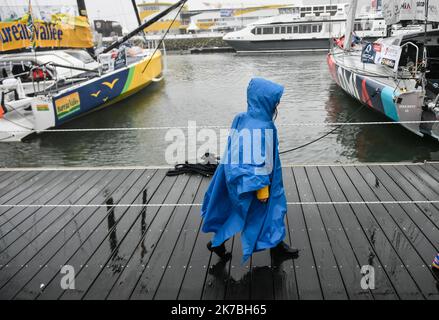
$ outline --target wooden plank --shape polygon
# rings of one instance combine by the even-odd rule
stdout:
[[[420,168],[425,171],[433,178],[437,181],[439,181],[439,169],[437,169],[429,163],[426,163]]]
[[[270,251],[269,249],[261,252],[257,252],[253,254],[251,261],[251,272],[250,277],[251,281],[250,288],[250,298],[253,300],[274,300],[274,283],[272,271]]]
[[[21,184],[23,180],[29,179],[29,177],[33,176],[37,174],[37,172],[19,171],[15,171],[11,172],[8,172],[3,175],[0,179],[0,190],[5,190],[3,189],[8,186],[10,187],[14,187],[18,185],[16,184]],[[27,176],[28,174],[28,179],[23,177]]]
[[[348,298],[345,286],[339,268],[339,264],[330,245],[321,216],[319,209],[316,205],[305,205],[303,208],[303,214],[311,243],[312,251],[318,272],[323,293],[325,299],[346,299]],[[300,197],[300,201],[305,202],[311,202],[315,201],[310,186],[309,181],[304,168],[295,167],[293,169]]]
[[[160,213],[160,219],[155,219],[150,225],[149,230],[141,244],[149,245],[152,249],[148,253],[144,255],[145,259],[143,260],[146,267],[137,274],[139,275],[133,285],[128,286],[130,293],[128,296],[131,299],[152,299],[164,272],[165,268],[179,272],[183,270],[183,265],[172,265],[168,264],[171,255],[184,222],[186,219],[191,207],[187,207],[173,208],[171,207]],[[202,178],[198,176],[189,179],[189,183],[185,186],[183,191],[175,189],[175,193],[168,201],[175,203],[192,203],[199,189]]]
[[[224,300],[228,281],[230,281],[230,271],[232,259],[225,260],[220,258],[215,254],[211,254],[208,270],[204,284],[201,300]],[[225,243],[226,249],[229,253],[233,253],[232,252],[234,237]]]
[[[343,229],[358,260],[358,267],[360,267],[372,264],[377,254],[374,247],[374,243],[370,242],[364,229],[356,216],[356,209],[349,205],[334,204],[334,207]],[[331,202],[345,202],[347,199],[344,194],[330,168],[328,167],[319,167],[318,170],[329,196]],[[376,283],[380,283],[373,291],[373,295],[374,299],[399,299],[390,280],[387,275],[386,271],[378,267],[375,271],[375,275]]]
[[[301,250],[299,258],[295,260],[295,269],[297,284],[298,298],[304,300],[318,300],[323,299],[323,295],[322,288],[320,284],[320,276],[317,270],[316,265],[312,251],[310,240],[305,223],[303,211],[303,206],[295,205],[292,210],[288,210],[287,217],[289,222],[292,245]],[[284,185],[287,190],[287,200],[290,202],[300,202],[299,194],[295,177],[291,168],[289,168],[284,173]]]
[[[11,199],[17,194],[21,192],[26,189],[35,182],[38,182],[42,178],[46,177],[50,172],[25,172],[24,174],[20,173],[13,176],[13,180],[11,182],[8,178],[8,183],[2,186],[0,190],[0,203],[5,203]]]
[[[413,238],[409,238],[403,231],[404,228],[411,228],[410,224],[413,222],[401,213],[401,208],[396,205],[380,205],[373,205],[371,212],[383,232],[401,259],[404,266],[425,296],[429,298],[439,298],[439,294],[435,285],[435,279],[427,266],[427,262],[423,261],[421,256],[412,242]],[[369,184],[364,180],[355,167],[346,167],[345,171],[359,191],[361,189],[361,196],[366,201],[376,201],[385,199],[385,193],[383,189],[379,190],[380,197],[377,198]],[[424,246],[429,243],[425,238],[423,243],[421,233],[416,237],[416,241],[419,241],[419,248]],[[431,253],[430,257],[434,256],[435,252],[434,248],[431,248]],[[372,181],[373,185],[375,185],[375,181]],[[428,248],[423,248],[424,252]]]
[[[22,174],[25,172],[21,171],[15,172],[13,171],[1,171],[0,174],[0,189],[6,185],[8,184],[4,182],[10,178],[13,177],[13,176],[21,173]]]
[[[103,269],[92,285],[84,296],[85,299],[104,299],[113,292],[118,299],[128,299],[130,296],[139,278],[143,272],[153,276],[148,267],[145,271],[145,266],[148,265],[152,253],[157,250],[161,236],[168,231],[166,224],[168,220],[174,213],[176,207],[152,207],[142,211],[137,224],[141,228],[132,228],[131,231],[123,241],[118,249],[118,255],[121,259],[126,260],[126,264],[121,266],[118,273],[114,273],[109,269]],[[194,194],[194,178],[189,185],[189,176],[180,176],[177,180],[165,199],[152,197],[151,201],[163,203],[176,203],[183,193]],[[182,207],[178,209],[189,211],[189,207],[186,208]],[[148,298],[142,295],[142,299],[148,299]],[[166,243],[166,245],[173,245],[173,243]],[[163,273],[162,265],[159,266]],[[156,196],[163,197],[163,194]],[[179,212],[183,216],[183,212]]]
[[[361,225],[362,230],[367,236],[376,256],[372,255],[369,261],[369,265],[373,266],[378,274],[381,269],[386,272],[400,298],[405,299],[423,299],[424,297],[406,268],[405,269],[404,264],[387,238],[380,226],[375,220],[371,211],[378,210],[377,206],[360,204],[352,204],[351,207]],[[332,167],[331,169],[339,184],[342,189],[347,200],[352,202],[363,201],[361,194],[362,190],[357,190],[345,172],[342,167]],[[381,285],[379,282],[377,286]]]
[[[439,199],[439,191],[435,188],[430,187],[425,181],[420,178],[410,170],[409,170],[407,166],[393,166],[389,169],[394,169],[398,172],[413,186],[426,198],[429,200],[435,200]],[[434,207],[439,210],[439,204],[433,204]],[[429,179],[430,182],[433,183],[433,180]],[[437,186],[437,184],[434,185]]]
[[[0,221],[2,221],[0,228],[2,231],[2,238],[5,244],[12,242],[8,242],[7,238],[16,239],[24,234],[29,226],[29,225],[34,226],[40,218],[44,216],[49,211],[55,208],[35,207],[12,207],[0,217]],[[70,174],[62,175],[53,180],[53,184],[48,184],[46,188],[44,188],[44,194],[40,195],[34,194],[26,199],[26,203],[39,205],[40,204],[44,205],[49,204],[55,199],[60,197],[62,193],[60,190],[64,190],[66,187],[70,187],[78,179],[84,179],[85,171],[77,171]],[[82,181],[87,181],[88,177],[87,177]]]
[[[51,246],[44,247],[49,252],[45,261],[41,264],[45,268],[40,268],[33,272],[32,278],[21,288],[14,298],[21,299],[32,299],[36,297],[41,293],[40,284],[49,284],[60,271],[61,266],[65,265],[69,258],[86,243],[90,241],[90,236],[107,220],[108,214],[107,208],[97,207],[85,207],[77,209],[79,217],[75,218],[74,223],[65,228],[60,234],[62,237],[66,231],[66,237],[61,238],[57,247],[53,240],[50,242]],[[89,203],[100,203],[105,204],[109,198],[114,199],[120,199],[134,183],[138,180],[142,173],[141,171],[126,171],[124,170],[109,182],[105,181],[97,185],[98,193]],[[85,220],[81,225],[80,222],[83,218]],[[33,268],[30,264],[27,268]],[[149,172],[152,175],[156,172]],[[111,175],[106,175],[106,177],[111,177]],[[56,248],[51,250],[52,246]]]
[[[402,175],[392,167],[386,167],[385,170],[386,173],[393,181],[404,193],[408,197],[404,199],[412,201],[415,200],[420,201],[424,201],[428,199],[416,188]],[[436,226],[439,226],[439,211],[433,204],[427,203],[415,204]],[[392,191],[397,189],[398,188],[393,188]]]
[[[283,300],[297,300],[299,299],[295,269],[295,259],[288,259],[284,261],[275,261],[278,259],[272,259],[273,276],[274,290],[274,299]],[[291,189],[296,187],[292,185],[291,172],[291,168],[282,168],[285,194],[288,202],[290,201],[291,195]],[[291,234],[293,229],[288,218],[288,213],[285,218],[286,230],[286,236],[284,240],[290,247],[295,247],[291,241]],[[287,205],[287,212],[292,212],[296,211],[297,206]]]
[[[337,262],[339,271],[341,274],[349,299],[373,299],[372,293],[368,290],[363,290],[360,285],[362,276],[360,265],[360,261],[353,250],[350,242],[335,210],[334,206],[324,205],[318,205],[319,212],[333,253]],[[316,167],[307,167],[306,172],[308,177],[315,201],[323,202],[327,202],[331,201],[319,172]]]
[[[435,190],[439,190],[439,181],[436,179],[439,178],[439,172],[437,175],[433,175],[425,170],[425,165],[423,166],[405,166],[404,168],[408,169],[409,170],[413,173],[423,182],[427,184],[433,191]]]
[[[233,237],[233,241],[229,240],[226,244],[227,245],[231,244],[232,246],[231,250],[232,256],[230,263],[229,272],[229,278],[227,279],[225,291],[225,300],[231,300],[250,299],[251,295],[250,291],[251,289],[251,274],[250,270],[251,262],[252,257],[244,263],[246,264],[242,264],[242,242],[240,232]]]
[[[432,246],[438,251],[439,238],[439,234],[437,231],[438,227],[432,219],[430,215],[423,211],[422,206],[408,203],[406,204],[400,204],[400,206],[404,212],[408,215],[415,225],[410,225],[410,228],[404,227],[404,232],[409,232],[410,236],[416,237],[420,233],[426,236]],[[384,188],[384,191],[389,194],[388,198],[394,201],[410,201],[410,198],[406,194],[391,178],[380,166],[373,166],[364,169],[357,168],[366,180],[372,181],[372,179],[378,179],[379,185],[374,188]],[[416,238],[412,242],[416,244]]]
[[[59,299],[77,300],[82,298],[101,271],[105,267],[110,269],[114,272],[121,270],[121,266],[127,263],[126,257],[119,256],[119,249],[124,240],[134,225],[140,225],[142,208],[134,207],[127,207],[119,211],[121,216],[117,217],[117,210],[114,210],[114,217],[108,220],[108,231],[105,237],[89,257],[84,259],[81,255],[77,255],[72,259],[73,265],[80,266],[79,270],[76,274],[75,280],[76,290],[71,290],[65,291],[60,294]],[[164,176],[154,195],[155,199],[150,201],[150,203],[157,204],[161,204],[166,199],[175,183],[178,183],[180,179],[175,177],[166,178],[165,172],[159,172]],[[129,202],[142,204],[143,192],[144,189],[141,185],[138,189],[130,188],[129,193],[133,195],[133,200]]]
[[[51,184],[53,182],[52,179],[56,176],[56,172],[41,172],[34,175],[30,175],[27,179],[22,179],[21,183],[14,186],[11,185],[1,190],[0,195],[0,204],[12,204],[25,203],[29,196],[33,195],[37,197],[41,195],[44,188],[47,184]]]
[[[60,175],[50,183],[43,189],[44,193],[43,195],[34,193],[29,196],[26,200],[26,204],[45,204],[50,203],[51,197],[55,197],[59,192],[59,190],[63,190],[71,181],[72,177],[76,179],[79,178],[78,173],[85,174],[85,172],[71,172],[66,175]],[[23,207],[9,207],[0,217],[0,228],[3,236],[13,230],[19,231],[19,225],[25,220],[31,216],[38,208],[33,207],[29,208]]]
[[[297,282],[295,271],[295,258],[288,259],[283,261],[279,261],[275,258],[272,258],[271,261],[273,280],[274,292],[274,300],[299,300]],[[286,236],[284,240],[287,244],[293,247],[291,240],[290,233],[293,231],[289,224],[288,215],[286,215]],[[292,210],[293,206],[288,205],[288,211]],[[288,198],[288,192],[289,191],[285,190],[287,196]]]
[[[22,218],[20,214],[22,221],[18,220],[16,226],[14,223],[12,228],[6,231],[1,240],[3,244],[0,254],[0,264],[7,264],[9,258],[13,257],[24,248],[30,244],[33,246],[37,245],[36,240],[40,233],[44,232],[53,222],[61,217],[55,213],[55,207],[40,207],[36,208],[30,207],[26,207]],[[64,200],[70,196],[72,192],[77,191],[76,180],[79,184],[84,183],[84,185],[93,173],[87,173],[83,171],[78,171],[71,175],[61,175],[63,183],[60,188],[64,186],[63,192],[59,192],[59,189],[52,190],[47,187],[47,195],[35,200],[38,204],[62,204]]]
[[[201,223],[199,229],[193,229],[193,233],[197,233],[197,237],[186,268],[184,276],[177,299],[180,300],[199,300],[202,298],[203,288],[206,278],[210,259],[211,259],[211,255],[206,246],[211,237],[212,236],[201,231]],[[200,208],[197,209],[200,215]],[[197,220],[201,220],[200,216]]]
[[[12,192],[9,199],[5,199],[4,202],[0,202],[0,203],[5,204],[38,204],[40,198],[46,196],[52,189],[56,188],[56,185],[63,182],[63,178],[69,177],[68,173],[66,176],[58,176],[53,175],[51,178],[47,177],[41,180],[41,184],[38,188],[32,185],[25,190],[20,193],[16,194],[15,192]],[[2,211],[0,218],[0,227],[4,236],[7,234],[9,230],[5,229],[5,224],[9,222],[13,218],[20,213],[21,213],[27,208],[19,207],[4,207]],[[14,223],[9,223],[12,228],[16,227],[12,224]]]
[[[113,245],[114,236],[113,232],[118,221],[124,218],[125,208],[121,207],[109,211],[105,208],[99,208],[108,213],[98,226],[88,234],[85,240],[81,240],[80,246],[75,248],[74,252],[65,246],[68,251],[68,255],[63,255],[60,250],[60,257],[67,256],[67,259],[63,261],[60,265],[70,265],[74,267],[76,275],[84,267],[89,268],[86,262],[106,239]],[[135,171],[135,180],[120,189],[117,196],[113,194],[114,203],[133,203],[145,187],[147,183],[151,182],[151,185],[154,189],[162,182],[164,174],[159,171],[151,177],[151,172],[141,172]],[[63,291],[59,284],[62,276],[59,271],[50,279],[43,292],[38,294],[37,299],[52,299],[59,298]],[[82,293],[84,289],[78,286],[78,290]],[[113,237],[106,238],[109,234]],[[57,261],[60,258],[56,257]]]
[[[154,299],[163,300],[167,299],[172,300],[177,300],[179,290],[184,277],[185,271],[187,269],[190,257],[197,235],[201,223],[200,208],[193,206],[190,210],[188,217],[180,231],[175,247],[167,265],[176,266],[175,268],[166,268],[153,298]],[[203,179],[200,186],[199,193],[200,197],[198,201],[202,200],[202,196],[206,191],[210,181],[209,179]],[[175,272],[176,267],[181,265],[183,272]]]
[[[439,171],[439,163],[437,163],[427,162],[428,165],[434,168]]]
[[[432,200],[439,200],[439,195],[438,191],[433,190],[429,187],[427,183],[426,183],[418,177],[405,166],[394,166],[388,169],[391,173],[393,168],[394,172],[398,172],[405,180],[409,182],[409,184],[415,188],[417,194],[421,194],[423,199]],[[439,211],[439,204],[432,204],[435,209]],[[393,177],[397,176],[394,173]],[[407,185],[407,183],[404,184]],[[418,198],[413,198],[416,199]]]
[[[61,247],[66,238],[74,234],[75,230],[90,217],[80,214],[81,210],[76,213],[70,214],[64,214],[69,211],[63,208],[57,208],[59,215],[65,217],[65,223],[61,226],[56,226],[51,230],[39,234],[38,240],[31,243],[38,243],[38,246],[30,245],[23,249],[10,263],[21,267],[14,275],[14,278],[8,280],[0,289],[2,296],[8,299],[16,295],[21,288],[32,278],[39,269],[46,265],[47,260]],[[77,191],[82,191],[82,195],[76,199],[74,192],[70,197],[71,200],[88,203],[90,197],[92,200],[104,187],[118,175],[118,172],[95,171],[87,182],[89,188],[84,184],[84,188]],[[44,242],[41,238],[47,238]],[[95,186],[101,184],[100,187]]]

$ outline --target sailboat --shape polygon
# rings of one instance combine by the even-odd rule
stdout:
[[[22,141],[27,136],[44,131],[50,128],[55,128],[81,116],[119,101],[139,91],[153,82],[160,81],[163,77],[163,69],[162,54],[158,47],[154,49],[145,49],[129,47],[125,44],[129,39],[188,1],[181,0],[147,21],[140,23],[138,27],[100,52],[94,48],[84,0],[78,0],[68,6],[45,6],[38,8],[31,5],[10,7],[0,12],[0,109],[0,142]],[[11,8],[22,10],[18,13],[12,13]],[[63,9],[69,7],[69,12]]]
[[[439,0],[421,1],[407,0],[403,1],[389,0],[383,2],[383,13],[387,26],[398,25],[422,24],[425,29],[421,32],[413,32],[381,38],[374,42],[354,43],[353,26],[358,0],[353,0],[347,24],[345,37],[337,40],[327,57],[327,61],[331,75],[336,83],[346,92],[368,108],[383,114],[392,121],[397,122],[405,128],[422,137],[428,136],[439,141],[439,31],[432,28],[432,24],[439,22]]]

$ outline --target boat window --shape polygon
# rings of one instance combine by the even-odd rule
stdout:
[[[256,28],[252,28],[254,29],[251,29],[251,33],[253,34],[256,34]]]
[[[281,33],[284,34],[286,33],[286,27],[281,27]]]
[[[294,34],[295,33],[299,33],[299,26],[294,26],[293,29]]]
[[[261,35],[262,33],[262,28],[256,28],[256,33],[257,35]]]
[[[289,26],[287,28],[287,33],[291,34],[292,32],[292,28],[293,27]]]
[[[275,34],[279,34],[280,32],[280,27],[275,27]]]
[[[312,28],[310,27],[313,27],[309,24],[307,25],[300,25],[299,28],[299,33],[311,33]]]
[[[312,31],[313,33],[317,33],[318,31],[318,25],[313,25],[312,27]]]
[[[263,30],[263,34],[273,34],[273,28],[271,27],[264,27]]]

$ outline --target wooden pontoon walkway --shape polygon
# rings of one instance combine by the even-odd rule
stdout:
[[[221,262],[205,248],[210,236],[200,232],[201,219],[198,211],[210,179],[193,176],[166,177],[164,169],[76,170],[5,170],[0,172],[0,299],[439,299],[439,276],[431,270],[430,265],[439,248],[439,163],[408,165],[302,166],[284,168],[283,175],[289,206],[286,222],[288,227],[287,241],[301,249],[299,258],[282,262],[271,261],[269,252],[256,253],[246,265],[241,264],[242,253],[239,235],[229,240],[227,246],[233,257],[227,262]],[[75,273],[75,290],[63,290],[60,285],[63,275],[59,272],[64,265],[73,265]],[[365,290],[361,288],[361,266],[370,265],[375,268],[375,289]],[[125,204],[142,204],[144,200],[151,206],[117,206]],[[84,204],[97,204],[102,206],[77,206]]]

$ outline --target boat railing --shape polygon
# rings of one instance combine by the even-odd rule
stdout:
[[[401,44],[401,49],[402,49],[407,46],[412,46],[416,49],[416,53],[415,70],[415,74],[419,73],[418,72],[418,68],[419,54],[419,47],[415,44],[414,43],[409,41],[410,42],[407,42],[402,45]]]

